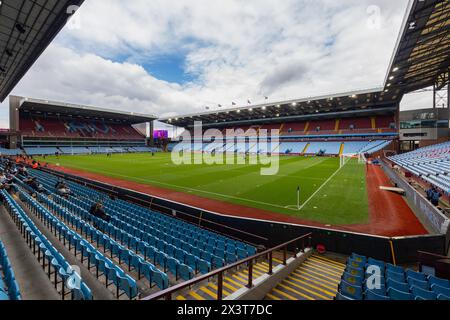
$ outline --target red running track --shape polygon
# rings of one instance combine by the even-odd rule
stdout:
[[[379,186],[391,186],[390,182],[380,167],[374,166],[368,166],[367,179],[369,202],[369,224],[353,225],[331,226],[311,221],[263,210],[225,202],[171,190],[125,180],[113,178],[93,173],[67,168],[53,166],[49,165],[49,168],[70,174],[147,194],[225,215],[303,225],[327,228],[383,236],[396,236],[423,235],[428,233],[416,217],[401,195],[379,190]]]

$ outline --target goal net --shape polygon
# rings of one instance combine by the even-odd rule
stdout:
[[[359,153],[361,154],[341,154],[340,157],[340,168],[341,168],[347,164],[351,159],[354,159],[358,161],[358,164],[364,164],[368,161],[367,160],[364,155],[365,154]]]

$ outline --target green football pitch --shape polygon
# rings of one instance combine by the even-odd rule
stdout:
[[[221,164],[209,165],[205,164],[177,165],[172,162],[170,154],[161,152],[153,157],[149,154],[115,154],[111,157],[100,155],[48,157],[39,160],[69,168],[92,172],[111,177],[178,191],[186,193],[283,214],[331,225],[345,225],[367,223],[369,218],[368,199],[364,166],[355,159],[350,160],[340,169],[340,158],[310,157],[281,157],[278,174],[271,176],[261,175],[261,168],[268,165],[236,164]],[[300,207],[297,206],[297,190],[300,186]]]

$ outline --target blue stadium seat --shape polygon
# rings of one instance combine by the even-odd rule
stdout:
[[[368,258],[367,263],[367,265],[377,266],[380,267],[380,268],[383,272],[385,268],[385,262],[378,260],[370,258]]]
[[[356,286],[360,286],[362,285],[364,280],[362,277],[351,275],[350,273],[344,272],[344,273],[342,276],[342,280],[352,285]]]
[[[425,274],[424,273],[416,272],[412,270],[407,270],[406,272],[406,276],[407,278],[411,278],[422,281],[427,281],[427,278]]]
[[[363,277],[365,273],[363,268],[358,268],[350,266],[347,266],[345,270],[346,270],[346,272],[354,276]]]
[[[350,297],[348,297],[338,292],[335,298],[335,300],[344,301],[351,301],[356,300]]]
[[[157,286],[159,289],[163,290],[168,288],[169,284],[169,281],[168,276],[158,270],[151,270],[151,274],[150,276],[152,280]]]
[[[441,294],[446,296],[450,297],[450,290],[449,288],[445,288],[440,286],[436,284],[434,284],[431,286],[431,290],[435,293],[439,295]]]
[[[343,295],[351,298],[355,300],[362,300],[363,296],[362,287],[360,286],[355,286],[345,282],[346,281],[341,281],[338,291]]]
[[[351,258],[349,258],[347,262],[347,266],[354,267],[352,268],[364,269],[366,264],[364,262],[360,262],[355,260]]]
[[[190,267],[186,265],[182,264],[183,265],[179,265],[178,271],[180,278],[186,281],[191,280],[194,276],[194,270]]]
[[[365,293],[365,300],[390,300],[392,299],[384,294],[380,294],[371,290],[367,290]]]
[[[208,274],[211,270],[211,264],[208,262],[204,260],[200,259],[198,262],[198,270],[196,270],[202,274]]]
[[[388,278],[386,282],[387,288],[393,288],[397,290],[405,292],[409,292],[409,284],[403,282],[399,282],[394,280],[390,278]]]
[[[391,265],[393,264],[387,263],[386,266],[386,270],[389,271],[396,273],[402,274],[404,273],[404,269],[402,267]]]
[[[429,287],[428,281],[424,281],[418,280],[414,278],[409,277],[408,276],[407,281],[410,287],[415,286],[428,291]]]
[[[437,294],[431,291],[425,290],[422,288],[414,286],[411,287],[411,292],[417,301],[418,300],[436,300],[437,298]]]
[[[391,287],[392,288],[388,288],[387,293],[391,300],[414,300],[413,296],[408,292],[402,291],[396,289]]]
[[[351,258],[356,261],[360,263],[366,264],[367,260],[367,257],[361,255],[355,254],[357,253],[352,253]]]
[[[428,280],[430,287],[434,285],[438,285],[441,287],[445,288],[449,288],[450,290],[450,280],[438,278],[434,276],[430,275],[428,278]]]
[[[400,273],[390,271],[386,271],[386,277],[389,281],[389,279],[394,280],[398,282],[405,282],[405,275]]]

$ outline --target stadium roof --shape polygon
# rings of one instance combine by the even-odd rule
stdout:
[[[292,100],[224,110],[218,110],[207,112],[160,119],[160,121],[180,127],[191,127],[195,121],[202,121],[203,125],[212,124],[216,125],[249,121],[274,121],[280,118],[287,121],[289,117],[294,119],[315,114],[332,114],[336,112],[341,112],[371,110],[379,110],[387,107],[398,106],[404,94],[434,85],[443,88],[449,79],[450,53],[450,0],[411,0],[403,22],[403,27],[399,37],[383,87],[367,90],[324,96]]]
[[[356,112],[370,110],[376,110],[390,108],[394,111],[397,106],[397,97],[383,91],[383,87],[371,90],[364,90],[345,93],[300,99],[242,107],[224,110],[192,114],[175,117],[160,119],[159,120],[166,123],[181,127],[192,127],[195,121],[202,121],[204,125],[211,124],[218,125],[222,123],[224,125],[231,122],[238,123],[244,123],[250,121],[257,121],[265,122],[281,120],[286,121],[290,119],[294,120],[319,114],[332,114],[338,112]]]
[[[121,120],[136,124],[154,121],[157,117],[152,115],[148,115],[131,112],[122,112],[115,110],[111,110],[102,108],[58,102],[43,100],[28,98],[21,98],[19,106],[19,111],[34,113],[45,113],[48,115],[79,117],[104,120]]]
[[[0,102],[3,102],[8,95],[35,62],[66,23],[77,7],[81,6],[84,0],[2,0],[0,3]]]
[[[410,2],[408,13],[404,21],[404,26],[401,33],[392,59],[390,68],[386,80],[386,90],[391,90],[400,96],[406,93],[435,85],[440,89],[444,87],[448,82],[448,76],[450,65],[450,1],[446,0],[430,0],[422,1],[416,0]]]

